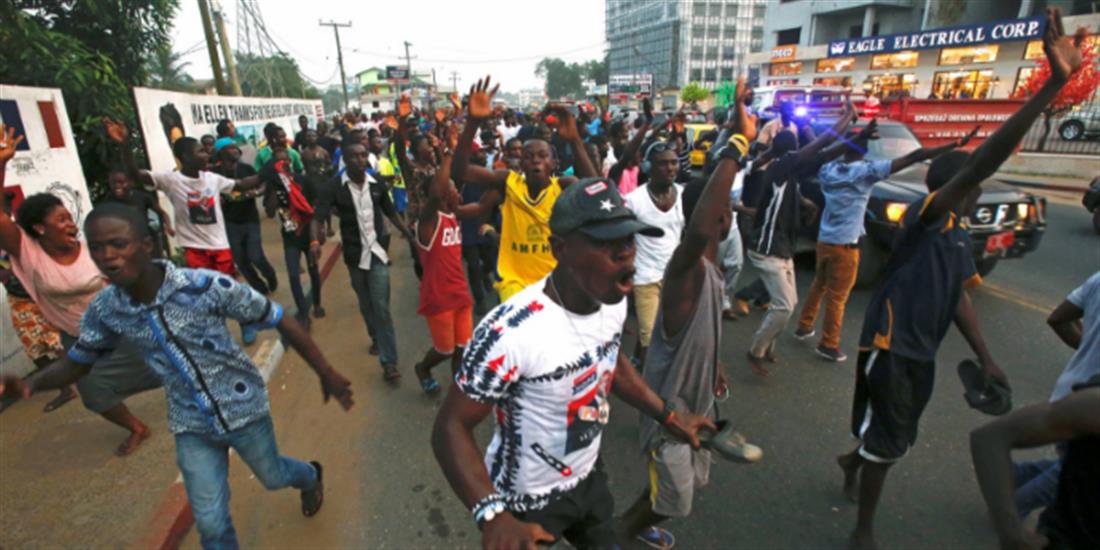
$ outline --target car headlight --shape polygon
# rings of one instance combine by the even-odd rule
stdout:
[[[1029,210],[1029,203],[1017,203],[1017,221],[1023,221],[1028,218]]]
[[[887,220],[894,223],[898,223],[903,217],[908,207],[908,203],[896,202],[886,202],[885,213]]]

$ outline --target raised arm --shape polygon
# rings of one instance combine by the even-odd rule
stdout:
[[[20,253],[22,234],[9,211],[10,206],[7,201],[4,183],[7,163],[14,157],[18,144],[25,138],[21,135],[15,137],[14,128],[7,128],[0,123],[0,249],[5,251],[14,258],[18,258]]]
[[[490,90],[490,77],[486,76],[470,88],[467,104],[465,124],[454,153],[451,175],[453,180],[464,184],[483,185],[502,190],[507,180],[508,175],[507,171],[494,171],[469,163],[473,142],[480,127],[492,114],[491,100],[499,88],[499,84]]]
[[[633,164],[650,129],[653,119],[652,105],[647,97],[643,101],[643,125],[625,147],[622,155],[612,167],[609,171],[609,178],[617,183],[622,171]]]
[[[1048,8],[1043,45],[1051,70],[1051,76],[1038,92],[1033,96],[971,154],[961,169],[936,193],[921,215],[921,220],[926,223],[937,220],[956,205],[962,203],[970,192],[998,170],[1000,166],[1011,154],[1046,106],[1050,103],[1082,63],[1082,57],[1078,48],[1086,36],[1085,29],[1080,29],[1072,40],[1065,36],[1059,10]]]
[[[133,156],[129,140],[131,135],[127,127],[122,123],[103,116],[101,121],[109,138],[119,146],[120,152],[120,159],[133,180],[144,188],[152,189],[155,185],[150,172],[138,167]]]
[[[1018,512],[1014,497],[1015,491],[1014,468],[1010,453],[1014,449],[1032,448],[1089,436],[1100,436],[1100,415],[1096,414],[1100,407],[1100,387],[1078,391],[1056,402],[1033,405],[1015,411],[971,432],[970,437],[971,456],[977,479],[991,518],[1003,548],[1045,548],[1047,540],[1026,529]],[[1070,490],[1089,490],[1083,487],[1075,487]]]
[[[720,156],[719,163],[709,178],[696,204],[695,211],[688,214],[689,218],[682,240],[675,250],[666,269],[666,279],[673,279],[688,272],[698,265],[708,245],[714,239],[718,238],[716,227],[722,216],[727,215],[728,197],[736,175],[742,168],[739,159],[747,153],[749,144],[756,136],[755,124],[745,110],[743,103],[739,97],[731,129],[733,133],[726,149]],[[743,76],[738,81],[738,96],[745,91]]]
[[[837,138],[843,134],[856,117],[855,110],[849,98],[842,113],[834,125],[828,130],[808,144],[797,151],[798,159],[798,163],[819,163],[818,155],[823,149],[834,142]]]
[[[578,178],[595,177],[600,174],[594,167],[587,154],[585,144],[581,136],[576,117],[563,105],[553,104],[547,109],[558,118],[557,132],[559,136],[570,144],[574,154],[574,175]]]
[[[961,139],[933,148],[921,148],[911,152],[906,155],[893,160],[891,164],[891,173],[895,173],[904,169],[916,163],[935,158],[941,155],[957,148],[965,147],[976,134],[981,126],[977,126]]]

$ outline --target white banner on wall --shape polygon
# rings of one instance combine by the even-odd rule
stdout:
[[[49,192],[59,197],[72,214],[80,227],[91,208],[91,203],[62,94],[59,89],[0,85],[0,122],[24,137],[6,168],[4,192],[11,193],[13,211],[24,198],[36,193]],[[0,372],[19,375],[27,373],[33,368],[13,327],[5,289],[0,288]]]
[[[206,134],[217,135],[216,126],[221,119],[228,119],[234,123],[238,138],[244,141],[241,146],[244,160],[251,161],[256,148],[264,144],[263,128],[269,121],[280,125],[291,138],[299,129],[297,118],[304,114],[309,120],[309,126],[315,128],[317,121],[324,117],[321,100],[282,98],[258,98],[191,94],[138,87],[132,90],[151,168],[155,171],[175,170],[176,164],[170,145],[179,137],[188,136],[197,139]]]

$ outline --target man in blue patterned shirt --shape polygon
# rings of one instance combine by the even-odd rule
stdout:
[[[91,212],[84,223],[90,255],[112,284],[96,295],[83,317],[80,338],[65,357],[25,380],[4,378],[0,392],[24,398],[37,391],[67,386],[88,373],[98,356],[125,339],[141,350],[149,367],[162,378],[168,402],[168,426],[176,438],[177,459],[204,548],[237,548],[238,544],[229,513],[228,450],[233,447],[269,491],[290,486],[301,490],[303,515],[313,516],[323,502],[322,468],[318,462],[307,463],[278,455],[264,380],[248,356],[234,342],[226,326],[227,318],[258,329],[277,327],[284,340],[303,356],[320,378],[325,401],[334,396],[347,411],[353,404],[350,382],[330,366],[314,342],[296,322],[283,316],[282,308],[249,287],[213,270],[176,268],[172,263],[152,260],[153,243],[143,216],[129,207],[105,203]]]

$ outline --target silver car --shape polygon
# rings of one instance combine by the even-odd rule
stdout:
[[[1072,141],[1092,136],[1100,135],[1100,103],[1090,102],[1078,106],[1065,115],[1064,120],[1059,127],[1059,134],[1065,141]]]

